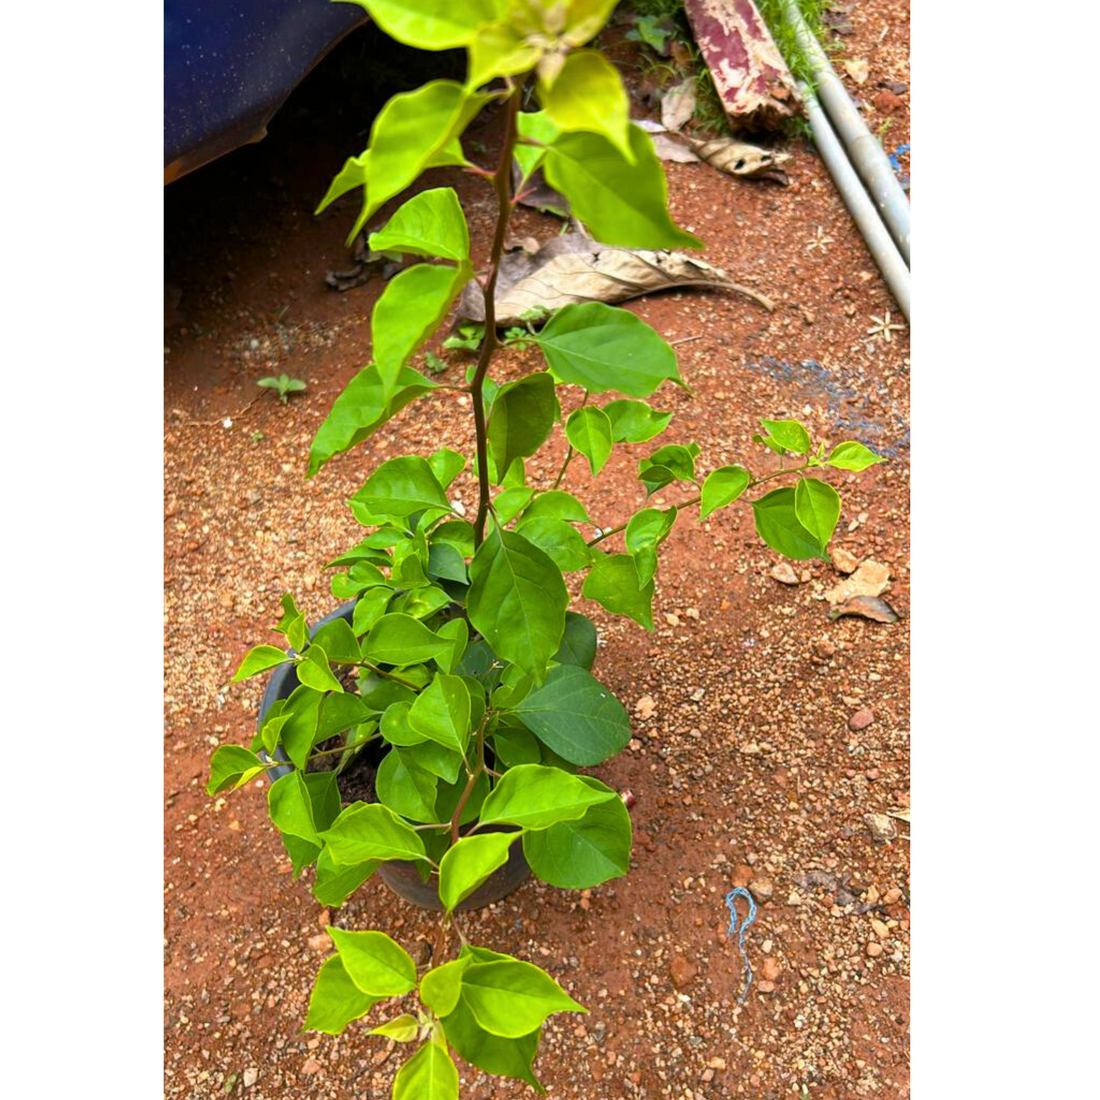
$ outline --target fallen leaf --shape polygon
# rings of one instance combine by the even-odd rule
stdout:
[[[910,825],[911,821],[911,811],[908,809],[900,809],[896,810],[891,810],[887,811],[889,817],[895,818],[903,821]]]
[[[868,559],[848,578],[825,592],[825,598],[834,607],[840,605],[857,596],[866,596],[877,597],[885,591],[889,583],[889,568],[881,563]]]
[[[688,142],[693,151],[704,161],[719,170],[728,174],[751,178],[765,178],[786,186],[789,182],[788,175],[778,166],[789,159],[789,154],[772,152],[762,147],[725,137],[708,140],[689,138]]]
[[[629,249],[601,244],[580,231],[553,237],[534,254],[523,251],[508,253],[502,259],[495,297],[496,321],[501,325],[518,322],[525,313],[538,308],[553,310],[572,303],[595,301],[615,303],[674,287],[694,286],[737,291],[753,298],[770,312],[776,307],[767,297],[733,282],[722,270],[679,252]],[[481,286],[473,281],[464,288],[457,308],[457,323],[484,320],[484,302]]]
[[[670,162],[685,163],[698,163],[701,159],[694,151],[671,135],[662,131],[658,131],[651,134],[655,152],[659,159]]]
[[[842,66],[855,83],[861,85],[865,83],[867,79],[869,71],[869,64],[865,59],[846,59],[841,62]]]
[[[662,123],[669,132],[679,132],[691,118],[696,108],[695,83],[694,77],[688,77],[684,81],[668,90],[662,98],[661,107]]]
[[[868,596],[855,596],[830,609],[828,615],[830,620],[835,620],[843,616],[858,616],[882,623],[892,624],[898,622],[900,617],[890,604],[880,597]]]

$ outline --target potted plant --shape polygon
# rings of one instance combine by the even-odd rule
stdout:
[[[553,886],[586,889],[628,872],[631,818],[617,791],[580,769],[600,765],[625,747],[632,733],[626,709],[592,673],[597,634],[589,618],[572,610],[563,573],[581,574],[583,596],[650,629],[659,550],[684,512],[700,520],[738,501],[750,503],[761,539],[791,559],[824,558],[841,506],[835,489],[809,472],[823,466],[856,471],[881,460],[856,441],[817,450],[797,420],[764,421],[759,443],[797,462],[761,477],[736,464],[701,473],[697,445],[660,445],[638,463],[645,490],[683,490],[678,506],[641,508],[622,523],[595,526],[583,501],[559,487],[566,467],[580,455],[596,477],[615,445],[654,441],[672,417],[644,401],[664,383],[682,384],[673,349],[635,314],[599,303],[566,306],[521,336],[543,354],[542,368],[504,383],[490,376],[498,347],[494,294],[511,210],[513,157],[526,178],[541,168],[596,240],[653,249],[699,246],[668,214],[664,175],[646,132],[628,122],[627,101],[618,73],[589,43],[615,6],[613,0],[443,2],[439,0],[358,0],[393,38],[426,49],[467,48],[468,82],[438,80],[390,99],[373,123],[368,149],[339,172],[321,206],[358,187],[365,197],[351,235],[430,166],[458,165],[488,181],[497,199],[497,216],[487,274],[474,275],[464,212],[452,188],[435,188],[412,196],[369,241],[373,250],[424,257],[392,278],[373,309],[373,362],[356,375],[336,401],[310,447],[308,477],[426,393],[446,389],[407,365],[475,277],[484,294],[485,331],[464,387],[475,425],[475,455],[444,449],[382,462],[349,503],[366,536],[336,561],[332,592],[344,604],[310,631],[291,594],[282,597],[281,646],[260,645],[248,652],[233,679],[271,674],[252,746],[223,745],[213,754],[209,793],[228,791],[269,773],[268,805],[297,875],[313,866],[315,896],[337,907],[376,872],[407,898],[443,910],[429,970],[422,974],[406,951],[381,930],[329,929],[336,949],[318,973],[304,1027],[336,1035],[383,1000],[418,992],[418,1007],[372,1029],[417,1048],[395,1076],[395,1099],[442,1100],[458,1096],[458,1075],[450,1051],[490,1074],[514,1076],[541,1090],[532,1068],[543,1023],[551,1013],[586,1010],[532,963],[461,941],[457,953],[449,950],[455,910],[500,898],[529,872]],[[469,163],[460,144],[464,128],[490,102],[501,111],[503,134],[498,164],[491,170]],[[524,465],[560,427],[568,443],[559,474],[549,485],[529,484]],[[479,499],[470,517],[456,510],[447,489],[472,463]],[[541,109],[520,110],[532,90]]]

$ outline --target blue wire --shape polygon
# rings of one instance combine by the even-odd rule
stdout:
[[[739,1003],[744,1003],[747,999],[753,978],[753,973],[744,944],[744,937],[747,930],[756,920],[757,906],[750,892],[742,887],[735,887],[724,898],[730,913],[730,922],[728,933],[731,937],[736,935],[738,948],[742,958],[747,977],[744,988],[739,998]],[[739,923],[740,919],[737,910],[735,901],[736,897],[744,897],[748,904],[748,913],[743,923]]]
[[[888,154],[888,158],[894,171],[899,173],[901,169],[899,159],[900,157],[910,152],[911,148],[909,142],[898,146],[893,154]]]

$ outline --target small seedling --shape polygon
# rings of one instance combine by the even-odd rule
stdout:
[[[643,42],[656,52],[663,56],[667,54],[666,45],[668,38],[672,36],[672,28],[667,20],[658,15],[635,15],[634,20],[634,27],[627,32],[625,37],[629,40]]]
[[[266,438],[264,432],[257,430],[250,433],[250,439],[254,444],[262,441]]]
[[[459,326],[456,334],[444,340],[443,347],[447,349],[458,349],[472,351],[477,351],[480,346],[484,336],[484,325],[471,323]]]
[[[438,375],[444,373],[447,369],[448,364],[433,353],[429,351],[425,353],[425,365],[427,370],[430,375]]]
[[[268,377],[258,380],[257,385],[262,388],[276,390],[280,401],[284,405],[288,403],[290,394],[305,391],[306,383],[300,380],[292,378],[285,373],[277,377]]]

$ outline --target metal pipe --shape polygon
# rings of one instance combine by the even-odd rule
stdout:
[[[795,32],[799,45],[809,60],[818,86],[817,91],[822,104],[891,233],[906,264],[910,263],[910,203],[896,176],[884,151],[870,131],[814,35],[803,19],[797,0],[783,0],[785,17]]]
[[[804,99],[809,121],[818,150],[838,190],[906,320],[910,320],[910,272],[900,252],[847,156],[822,107],[811,89],[804,83],[800,83],[799,90]]]

